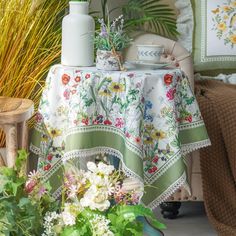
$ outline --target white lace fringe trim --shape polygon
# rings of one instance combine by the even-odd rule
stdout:
[[[191,123],[187,124],[183,124],[179,125],[179,130],[184,130],[188,129],[195,128],[202,126],[204,126],[204,122],[201,120],[202,121],[198,121]]]
[[[30,142],[30,147],[29,148],[31,152],[37,155],[40,155],[41,153],[41,152],[40,148],[37,147],[31,143]]]
[[[130,177],[137,178],[142,182],[143,182],[143,179],[138,175],[127,167],[124,162],[123,157],[123,155],[117,150],[111,148],[103,147],[97,147],[93,148],[80,150],[75,150],[65,153],[62,159],[63,163],[64,163],[69,160],[77,158],[80,158],[80,163],[84,168],[85,166],[88,158],[102,153],[115,156],[116,157],[120,160],[122,164],[121,167],[122,171],[128,176]]]
[[[80,133],[90,132],[97,131],[104,131],[112,133],[117,134],[123,139],[127,148],[133,152],[135,152],[142,160],[143,156],[142,150],[135,145],[127,139],[122,131],[114,127],[109,126],[97,125],[95,126],[75,127],[68,130],[66,134],[66,138],[70,135]]]
[[[178,10],[179,10],[179,14],[177,18],[177,30],[180,34],[178,37],[178,42],[190,52],[192,52],[193,33],[194,23],[193,16],[193,12],[190,0],[176,0],[175,5]]]
[[[190,190],[188,186],[186,184],[187,179],[186,177],[186,173],[182,173],[184,174],[170,186],[169,186],[167,190],[165,191],[157,198],[149,204],[148,205],[151,209],[155,209],[157,207],[162,203],[165,201],[180,188],[180,187],[185,186],[187,191],[190,192]]]
[[[34,129],[39,132],[42,133],[44,132],[43,128],[41,128],[43,127],[38,124],[35,124]]]
[[[189,144],[185,144],[181,145],[181,151],[183,155],[185,155],[194,151],[198,150],[198,149],[206,147],[211,145],[211,141],[208,139],[206,140],[205,140]]]
[[[61,196],[62,190],[62,186],[61,186],[51,195],[56,199],[57,199]]]

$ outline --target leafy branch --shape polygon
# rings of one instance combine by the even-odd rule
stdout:
[[[173,9],[169,5],[165,4],[160,4],[161,0],[129,0],[127,4],[123,8],[123,13],[125,17],[125,23],[126,21],[125,27],[130,30],[143,30],[168,36],[173,37],[177,36],[178,34],[176,26],[175,14]]]

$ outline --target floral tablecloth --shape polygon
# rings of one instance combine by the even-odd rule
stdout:
[[[60,65],[56,65],[51,68],[47,78],[36,119],[36,123],[30,146],[32,153],[39,156],[38,169],[44,174],[44,180],[51,183],[55,195],[60,195],[63,171],[63,165],[69,161],[83,168],[85,162],[101,154],[118,158],[120,162],[120,166],[128,175],[138,178],[145,183],[146,190],[142,200],[147,205],[152,208],[156,207],[159,203],[165,200],[176,190],[183,185],[187,186],[186,164],[184,157],[187,153],[210,144],[201,114],[187,77],[180,69],[167,69],[147,71],[140,70],[121,72],[112,72],[98,71],[94,68],[86,68],[64,67]]]

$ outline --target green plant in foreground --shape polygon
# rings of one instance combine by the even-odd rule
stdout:
[[[120,170],[115,170],[113,166],[100,162],[96,164],[92,162],[87,163],[87,172],[78,169],[68,163],[65,173],[64,185],[62,189],[62,197],[60,202],[51,197],[51,188],[48,183],[44,183],[39,172],[34,171],[29,174],[28,178],[25,176],[26,162],[28,154],[23,150],[18,152],[16,164],[14,168],[0,167],[0,236],[88,236],[143,236],[143,224],[137,217],[146,217],[155,228],[164,229],[165,225],[156,220],[152,210],[140,204],[140,200],[143,194],[143,183],[136,179],[127,176]]]
[[[18,152],[18,156],[15,168],[0,167],[0,230],[0,236],[36,236],[41,235],[42,231],[43,217],[46,211],[50,209],[54,209],[53,200],[48,195],[44,194],[39,195],[40,191],[42,192],[44,188],[45,193],[50,190],[49,186],[46,184],[40,184],[37,186],[38,192],[36,192],[29,194],[30,187],[33,185],[27,187],[27,178],[25,174],[26,168],[26,162],[28,154],[23,150]],[[36,178],[32,177],[35,178],[34,183],[34,187],[38,184]]]

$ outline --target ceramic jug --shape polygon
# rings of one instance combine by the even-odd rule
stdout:
[[[70,5],[69,14],[63,18],[62,27],[62,45],[61,64],[67,66],[92,66],[94,63],[94,39],[95,23],[93,18],[88,14],[89,8],[89,3],[85,1],[83,2],[70,1],[69,4]]]

